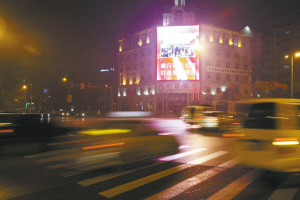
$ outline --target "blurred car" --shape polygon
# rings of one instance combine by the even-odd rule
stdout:
[[[67,149],[64,151],[59,151],[60,156],[73,154],[71,156],[65,157],[64,161],[67,168],[82,170],[86,170],[116,166],[129,164],[178,153],[178,143],[175,137],[166,135],[158,135],[159,132],[154,129],[152,120],[138,120],[134,119],[130,120],[126,119],[127,120],[107,120],[100,124],[98,123],[90,125],[89,129],[81,130],[74,134],[65,137],[55,138],[48,143],[48,148],[61,149]]]
[[[184,107],[182,111],[181,112],[181,116],[180,118],[186,123],[191,125],[200,123],[199,122],[199,118],[203,115],[203,112],[207,111],[212,110],[212,107],[208,106],[201,106],[196,105],[192,106],[188,106]]]
[[[215,129],[219,131],[224,131],[228,129],[230,123],[230,119],[227,112],[219,111],[206,111],[208,112],[203,112],[202,116],[196,119],[199,120],[199,125],[204,129]]]
[[[300,99],[281,99],[255,99],[246,101],[243,103],[249,105],[250,109],[245,118],[244,127],[241,132],[240,132],[235,135],[239,136],[235,141],[235,147],[233,152],[240,156],[240,163],[252,167],[257,167],[269,170],[285,172],[300,172],[300,147],[299,143],[300,135]]]
[[[72,111],[70,114],[71,117],[77,117],[75,118],[80,117],[85,117],[86,116],[84,112],[76,111]]]

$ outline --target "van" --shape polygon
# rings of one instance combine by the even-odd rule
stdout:
[[[299,143],[300,137],[300,99],[260,99],[259,98],[242,102],[249,108],[244,120],[244,127],[241,132],[237,134],[240,137],[234,141],[235,144],[234,151],[240,158],[240,163],[247,166],[260,168],[273,171],[288,172],[300,172],[300,147]]]
[[[185,106],[181,112],[181,117],[180,117],[185,123],[190,124],[199,124],[200,120],[201,120],[201,116],[203,116],[203,112],[207,111],[211,111],[212,109],[212,107],[208,106],[204,106],[194,105],[192,106]]]

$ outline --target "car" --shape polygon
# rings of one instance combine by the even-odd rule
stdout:
[[[199,122],[199,120],[203,114],[203,112],[207,111],[212,110],[212,107],[211,107],[207,105],[203,106],[197,105],[193,105],[191,106],[185,106],[181,112],[181,116],[180,118],[186,123],[191,125],[198,124]]]
[[[257,99],[248,100],[243,102],[248,107],[244,123],[244,128],[239,132],[235,134],[238,136],[234,141],[233,153],[240,157],[240,163],[247,166],[265,169],[270,171],[289,172],[291,173],[296,172],[300,172],[300,147],[299,143],[300,137],[300,129],[299,131],[300,123],[300,99],[271,98],[263,99],[259,98]],[[230,135],[234,136],[234,133]]]
[[[203,129],[212,129],[220,131],[224,131],[227,130],[231,121],[231,120],[229,117],[227,112],[219,111],[206,111],[208,112],[203,112],[202,116],[198,118],[200,127]]]
[[[53,138],[48,144],[49,150],[64,150],[59,152],[60,156],[69,155],[71,151],[73,156],[68,156],[64,159],[65,165],[68,168],[83,170],[97,169],[111,167],[120,166],[147,161],[153,159],[178,153],[179,151],[179,145],[175,137],[167,135],[159,135],[159,131],[155,130],[152,119],[111,119],[96,123],[90,125],[88,129],[80,130],[75,134],[67,135],[65,137]]]

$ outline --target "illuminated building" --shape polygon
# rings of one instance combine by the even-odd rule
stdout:
[[[275,81],[286,84],[288,85],[288,89],[290,89],[291,77],[291,59],[286,59],[284,55],[290,55],[300,50],[300,26],[296,25],[289,25],[285,26],[281,26],[266,30],[259,33],[254,36],[255,45],[251,46],[255,47],[252,61],[253,79],[255,81],[262,81],[273,82]],[[294,91],[299,93],[300,89],[299,79],[300,71],[299,67],[300,59],[295,57],[294,62]]]
[[[119,40],[118,67],[118,77],[119,81],[118,92],[118,110],[137,110],[152,111],[156,114],[179,114],[184,106],[195,104],[208,104],[218,108],[219,105],[228,110],[228,106],[231,99],[224,99],[223,92],[232,87],[238,87],[239,92],[234,98],[249,98],[251,93],[251,61],[250,40],[252,33],[248,26],[241,31],[234,31],[207,25],[195,23],[194,12],[185,12],[185,0],[175,0],[175,5],[170,13],[163,13],[163,26],[153,27],[131,34],[120,36]]]

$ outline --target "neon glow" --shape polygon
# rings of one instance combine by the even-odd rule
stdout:
[[[199,80],[200,75],[199,72],[199,48],[200,50],[199,41],[199,26],[169,26],[167,27],[158,27],[157,30],[157,80]]]

